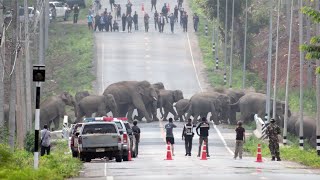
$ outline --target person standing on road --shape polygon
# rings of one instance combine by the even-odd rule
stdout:
[[[279,145],[279,141],[278,136],[281,132],[280,127],[275,123],[275,119],[273,117],[270,121],[270,123],[266,130],[266,134],[268,135],[269,139],[269,146],[270,152],[272,156],[272,161],[275,161],[275,158],[277,158],[277,161],[281,161],[280,156]]]
[[[150,18],[147,12],[146,14],[145,12],[144,19],[145,32],[148,32],[149,26],[149,20]]]
[[[108,25],[107,23],[108,29],[110,28],[111,33],[113,28],[112,27],[112,22],[113,18],[111,13],[109,11],[109,14],[107,18],[108,18]]]
[[[161,14],[160,12],[160,16],[158,22],[159,20],[159,32],[162,33],[163,33],[164,25],[165,23],[165,19],[162,12]]]
[[[194,136],[193,130],[194,126],[191,119],[188,119],[188,123],[184,125],[184,127],[182,133],[182,140],[185,140],[185,148],[186,152],[185,156],[191,156],[192,145],[192,141]]]
[[[76,3],[73,8],[74,14],[73,23],[77,23],[80,9],[78,5]]]
[[[93,30],[93,23],[94,19],[93,15],[89,14],[87,16],[87,21],[89,30]]]
[[[113,11],[113,7],[115,4],[115,0],[109,0],[111,11],[112,12]]]
[[[131,33],[132,28],[133,18],[131,15],[132,14],[129,14],[126,19],[127,19],[127,23],[128,25],[127,30],[128,28],[128,33]]]
[[[126,26],[126,20],[127,22],[126,18],[127,18],[125,14],[126,13],[123,13],[122,18],[122,30],[124,33]]]
[[[95,17],[94,24],[94,31],[96,31],[97,30],[97,26],[99,31],[101,31],[100,22],[100,15],[97,13]]]
[[[154,17],[155,30],[157,30],[157,27],[159,23],[158,21],[159,19],[159,12],[158,14],[157,10],[155,10]]]
[[[135,149],[136,155],[138,155],[138,148],[140,140],[140,135],[141,131],[139,127],[138,128],[137,123],[139,122],[135,121],[134,120],[132,128],[133,134],[134,135],[136,140]]]
[[[167,24],[168,22],[168,9],[166,5],[166,4],[165,2],[163,8],[162,6],[162,11],[161,11],[163,16],[166,18]]]
[[[41,139],[41,144],[40,142],[41,148],[41,156],[43,156],[46,152],[48,156],[49,154],[50,156],[50,145],[51,145],[50,141],[51,135],[47,125],[44,125],[44,129],[40,131]]]
[[[182,6],[183,0],[177,0],[178,2],[178,8],[181,8]]]
[[[174,12],[175,22],[178,22],[178,15],[179,9],[177,5],[176,5],[174,9]]]
[[[169,142],[172,146],[172,154],[174,157],[174,146],[175,142],[174,141],[173,128],[174,128],[178,127],[173,123],[173,119],[171,118],[169,118],[169,123],[165,125],[166,133],[166,141],[167,145]]]
[[[235,129],[236,133],[236,140],[235,149],[234,158],[235,160],[238,156],[239,154],[239,158],[242,159],[243,145],[245,142],[245,130],[242,126],[242,122],[240,120],[238,123],[238,127]]]
[[[172,12],[169,16],[170,25],[171,29],[171,32],[174,33],[174,29],[175,17]]]
[[[154,7],[156,11],[156,6],[157,0],[151,0],[151,7],[152,5],[151,10],[152,12],[153,8]]]
[[[132,12],[132,2],[131,4],[130,0],[128,0],[128,3],[126,5],[127,10],[126,11],[127,15],[131,14]]]
[[[103,12],[100,17],[100,26],[99,31],[103,31],[105,28],[105,16]]]
[[[193,17],[194,29],[196,33],[198,31],[199,17],[196,13],[195,13]]]
[[[183,28],[183,18],[184,12],[184,8],[180,8],[179,12],[180,10],[180,24]]]
[[[196,131],[199,137],[199,144],[198,157],[200,157],[201,147],[204,140],[206,144],[207,157],[211,157],[209,156],[208,145],[209,147],[208,143],[208,139],[210,126],[208,122],[207,121],[206,117],[202,117],[202,122],[197,126]],[[200,134],[198,131],[200,128]]]
[[[183,26],[183,32],[187,32],[188,18],[188,16],[186,12],[184,12],[184,14],[182,18]]]
[[[135,12],[133,18],[134,26],[135,30],[138,30],[138,15],[136,11]]]

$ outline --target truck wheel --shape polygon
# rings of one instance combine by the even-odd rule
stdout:
[[[116,162],[122,162],[122,157],[123,156],[119,155],[114,158],[116,158]]]
[[[123,161],[128,161],[128,155],[124,155],[126,156],[123,156]]]
[[[85,158],[85,162],[91,162],[91,158],[87,157]]]

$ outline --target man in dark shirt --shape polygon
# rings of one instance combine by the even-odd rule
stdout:
[[[206,117],[202,117],[202,122],[197,126],[196,131],[199,137],[199,146],[198,157],[200,157],[201,147],[204,140],[206,144],[206,147],[207,157],[211,157],[209,156],[208,145],[208,139],[210,126],[208,122],[207,121]],[[200,134],[198,131],[200,128]]]
[[[243,145],[243,144],[245,141],[245,130],[242,126],[242,122],[240,120],[238,123],[238,127],[235,129],[236,133],[236,143],[235,148],[234,159],[236,159],[239,154],[239,158],[242,159]]]
[[[186,152],[185,156],[191,156],[192,144],[192,140],[194,135],[193,130],[193,128],[196,126],[192,124],[192,120],[190,119],[188,119],[188,123],[184,125],[183,131],[182,134],[182,140],[185,140],[185,146]]]
[[[172,146],[172,154],[174,157],[174,142],[175,144],[174,140],[173,129],[174,128],[178,127],[173,123],[173,119],[171,118],[169,118],[169,123],[165,125],[166,133],[166,143],[170,142],[170,143]]]
[[[138,155],[138,145],[140,141],[140,133],[141,133],[140,129],[137,125],[137,121],[134,121],[133,124],[132,128],[133,134],[134,135],[136,140],[135,149],[136,155]]]

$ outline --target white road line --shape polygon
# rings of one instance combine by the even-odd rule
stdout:
[[[199,86],[201,90],[201,92],[203,92],[197,71],[195,64],[193,55],[191,46],[190,39],[188,34],[187,32],[187,36],[189,47],[190,53],[192,60],[193,65],[195,73],[198,83]],[[221,133],[217,127],[215,127],[217,126],[213,124],[214,128],[217,132],[219,136],[219,137],[227,150],[228,150],[230,154],[234,155],[234,153],[228,146]]]
[[[188,33],[187,32],[187,37],[188,41],[189,49],[192,60],[193,65],[195,73],[198,83],[198,84],[200,88],[202,93],[203,90],[201,86],[201,85],[197,71],[195,64],[193,55],[190,41]]]
[[[114,180],[114,177],[112,176],[106,176],[106,180]]]
[[[104,176],[107,177],[107,163],[105,161],[104,166]]]
[[[214,128],[217,132],[217,133],[225,147],[229,152],[231,155],[234,155],[234,153],[228,146],[222,135],[220,131],[217,127],[217,126],[213,124]]]

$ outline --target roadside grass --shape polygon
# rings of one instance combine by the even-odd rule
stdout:
[[[44,85],[44,96],[48,96],[65,91],[74,94],[78,91],[89,90],[87,91],[92,91],[92,82],[96,79],[92,72],[94,55],[94,43],[93,32],[88,29],[86,23],[72,24],[72,17],[70,17],[68,22],[58,22],[50,23],[49,30],[49,45],[46,56],[47,76]],[[85,20],[85,16],[88,12],[88,8],[80,10],[80,16],[79,20]]]
[[[320,168],[320,158],[317,154],[316,150],[309,145],[306,145],[304,150],[300,150],[299,147],[298,143],[294,141],[291,142],[293,143],[289,146],[281,146],[280,149],[280,153],[281,159],[285,160],[292,161],[314,168]],[[267,158],[271,158],[271,155],[268,147],[268,143],[259,139],[254,136],[250,136],[246,141],[244,145],[244,150],[250,153],[251,155],[256,156],[257,150],[257,145],[261,143],[262,155],[262,156]],[[293,138],[292,134],[290,139]]]
[[[80,160],[76,158],[71,158],[73,157],[69,154],[64,153],[69,150],[68,147],[67,142],[58,142],[52,145],[52,153],[48,156],[43,156],[39,158],[39,169],[34,171],[33,166],[33,154],[24,150],[15,149],[15,152],[12,152],[9,147],[3,144],[0,144],[0,179],[23,179],[38,180],[42,179],[53,180],[58,180],[72,177],[77,175],[82,167],[82,164]]]
[[[219,53],[218,58],[219,56],[219,68],[220,69],[216,70],[215,59],[214,55],[212,51],[212,30],[216,22],[213,22],[207,19],[203,11],[200,7],[198,3],[199,0],[189,0],[189,4],[193,12],[193,13],[197,13],[200,19],[200,22],[197,34],[198,39],[200,48],[202,53],[203,61],[206,67],[207,75],[211,85],[214,87],[229,87],[229,67],[228,63],[226,67],[227,77],[227,85],[224,85],[223,75],[224,73],[224,56],[223,51],[224,43],[220,42],[218,43]],[[242,89],[242,65],[240,62],[240,57],[234,56],[233,72],[232,81],[232,87],[236,89]],[[265,85],[258,77],[257,74],[249,71],[247,71],[246,78],[246,83],[247,87],[252,87],[256,89],[263,89]],[[206,23],[208,26],[208,36],[205,35],[205,27]],[[191,26],[189,31],[194,32],[193,28]],[[192,15],[189,15],[191,20],[192,22]],[[230,53],[228,51],[228,59]],[[226,62],[229,63],[229,60]]]

